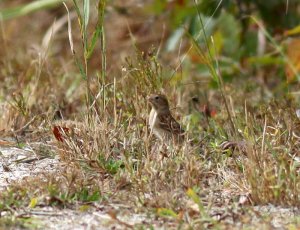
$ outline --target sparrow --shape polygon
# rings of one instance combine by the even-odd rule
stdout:
[[[184,141],[185,132],[177,121],[173,117],[171,114],[168,101],[165,95],[159,94],[151,94],[147,98],[152,107],[149,117],[148,121],[151,133],[152,133],[162,141],[167,141],[168,143],[179,144]]]
[[[159,94],[151,94],[147,98],[152,107],[149,117],[148,123],[150,128],[150,136],[152,133],[162,141],[170,144],[180,144],[184,141],[185,137],[185,132],[177,121],[176,121],[171,114],[168,101],[165,95]],[[234,150],[236,149],[245,154],[247,145],[245,141],[226,141],[220,144],[220,148],[224,151],[229,149]]]
[[[219,146],[223,151],[230,150],[235,151],[233,150],[237,150],[241,153],[244,153],[244,155],[247,151],[247,147],[248,145],[246,141],[244,140],[240,141],[226,141],[222,142]]]

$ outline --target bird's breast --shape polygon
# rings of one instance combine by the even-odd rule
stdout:
[[[157,113],[153,108],[150,113],[148,122],[149,124],[150,129],[153,130],[154,126],[155,128],[155,123],[157,123],[156,119],[157,117]]]
[[[165,138],[169,138],[170,134],[171,133],[161,128],[159,124],[160,124],[158,114],[155,109],[152,109],[149,116],[149,125],[151,132],[152,133],[158,137],[159,139],[163,140]]]

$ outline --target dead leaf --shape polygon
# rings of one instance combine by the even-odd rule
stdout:
[[[290,82],[294,80],[297,74],[299,74],[300,66],[300,39],[294,39],[290,41],[287,46],[287,56],[289,60],[285,67],[286,77],[287,77],[287,81]]]

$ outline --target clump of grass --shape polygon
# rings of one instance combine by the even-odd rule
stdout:
[[[24,218],[20,217],[18,218],[14,216],[12,217],[2,217],[0,220],[0,227],[4,229],[20,229],[37,228],[42,227],[41,223],[33,218]]]
[[[264,117],[264,123],[261,122],[261,127],[263,127],[263,131],[259,141],[253,149],[248,155],[249,161],[245,163],[246,172],[246,176],[251,187],[253,199],[256,203],[269,203],[298,206],[299,204],[299,184],[300,180],[298,171],[296,155],[298,150],[297,125],[299,122],[294,113],[295,109],[293,108],[284,108],[276,104],[270,107]]]
[[[101,189],[105,190],[105,186],[103,186],[104,181],[100,182],[96,175],[90,176],[84,174],[80,171],[76,170],[76,167],[72,166],[65,170],[47,175],[41,175],[36,177],[26,178],[19,182],[14,183],[6,190],[1,192],[0,212],[5,211],[14,214],[20,207],[28,207],[33,208],[42,205],[50,205],[64,207],[73,205],[79,203],[83,204],[98,201],[104,199]]]
[[[239,122],[238,127],[247,144],[243,152],[233,155],[233,159],[229,161],[223,162],[220,172],[220,176],[224,179],[224,186],[234,188],[238,188],[239,194],[248,194],[252,203],[259,205],[271,203],[279,205],[288,205],[295,206],[299,205],[299,198],[298,194],[299,188],[299,181],[297,157],[298,146],[297,129],[299,122],[294,113],[295,109],[294,105],[288,101],[284,102],[275,102],[257,109],[255,113],[247,112],[246,121],[241,121],[241,117],[238,118]]]

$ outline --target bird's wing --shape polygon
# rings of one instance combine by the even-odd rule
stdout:
[[[167,115],[163,114],[165,115],[159,115],[159,126],[160,128],[170,132],[174,134],[183,134],[184,132],[184,131],[178,122],[173,118],[171,114]]]

